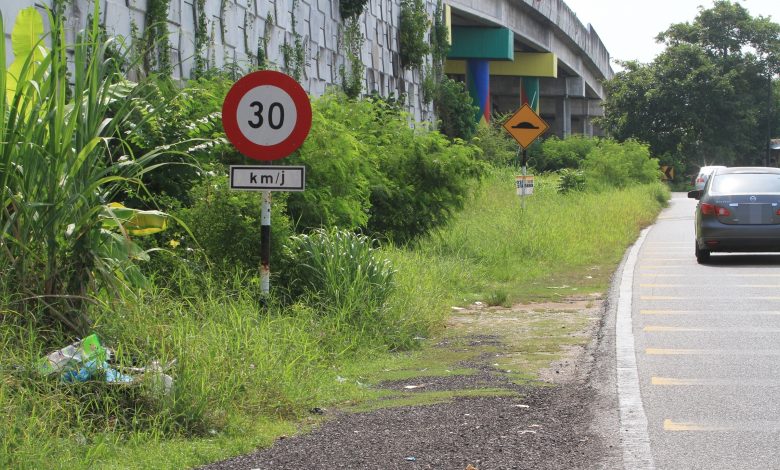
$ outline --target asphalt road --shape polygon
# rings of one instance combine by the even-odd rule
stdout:
[[[621,386],[621,416],[641,425],[646,418],[646,435],[631,436],[623,422],[624,441],[634,439],[639,457],[626,467],[668,469],[780,469],[780,254],[713,254],[709,265],[700,265],[695,261],[693,220],[695,202],[682,193],[675,193],[669,207],[637,247],[633,276],[628,337],[632,337],[638,391],[634,400],[630,396],[630,387]],[[641,460],[643,441],[649,445],[649,459]],[[622,372],[618,356],[618,375],[631,376]]]

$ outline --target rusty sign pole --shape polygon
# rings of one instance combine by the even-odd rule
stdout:
[[[240,153],[253,160],[272,161],[287,157],[302,145],[311,128],[312,114],[310,101],[306,92],[295,79],[280,72],[264,70],[253,72],[239,79],[229,90],[222,105],[223,126],[227,137]],[[300,181],[292,186],[285,182],[285,167],[248,167],[230,166],[230,188],[239,190],[262,191],[260,239],[261,263],[261,306],[267,304],[270,287],[271,221],[271,191],[304,191],[305,169],[297,168],[293,172],[300,174]]]
[[[261,224],[261,245],[260,249],[261,253],[261,291],[263,295],[264,302],[270,291],[270,266],[271,244],[270,240],[271,236],[271,201],[272,199],[270,191],[262,191]]]

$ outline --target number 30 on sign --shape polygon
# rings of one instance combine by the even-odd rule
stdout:
[[[256,160],[276,160],[288,156],[301,145],[309,133],[312,117],[311,107],[308,96],[301,86],[292,78],[282,73],[274,71],[259,71],[248,74],[237,81],[229,91],[224,101],[222,111],[223,124],[227,137],[243,155]]]

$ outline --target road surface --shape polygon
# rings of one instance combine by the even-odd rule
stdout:
[[[710,264],[700,265],[695,261],[693,218],[696,200],[687,199],[685,193],[675,193],[669,208],[662,213],[657,223],[645,232],[627,259],[617,317],[617,359],[621,425],[626,468],[689,469],[780,469],[780,255],[713,254]]]

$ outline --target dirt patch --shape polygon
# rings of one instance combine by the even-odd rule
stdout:
[[[399,380],[378,381],[373,386],[389,393],[388,400],[400,397],[427,404],[376,409],[369,412],[330,411],[330,420],[309,434],[278,441],[272,448],[204,467],[214,469],[463,469],[470,465],[480,470],[513,469],[579,469],[614,468],[616,451],[613,441],[592,425],[603,404],[594,399],[600,392],[590,381],[590,372],[605,310],[600,298],[589,297],[552,303],[519,305],[510,308],[490,307],[479,304],[453,311],[445,337],[430,346],[431,354],[443,357],[468,357],[442,366],[471,372],[446,376],[427,376],[424,368],[416,375]],[[487,396],[503,389],[509,396]],[[432,397],[439,403],[428,404],[424,399]],[[457,394],[464,391],[475,395],[466,397]]]

